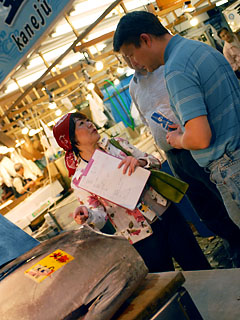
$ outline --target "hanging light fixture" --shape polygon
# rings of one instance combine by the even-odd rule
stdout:
[[[196,17],[192,17],[194,18],[191,18],[189,22],[190,22],[191,26],[195,26],[198,25],[199,21]]]
[[[120,80],[117,78],[113,81],[114,85],[116,85],[120,84]]]
[[[18,120],[17,122],[19,126],[22,130],[21,131],[23,135],[27,134],[29,131],[29,127],[25,125],[24,124],[22,121],[23,120]]]
[[[29,132],[29,136],[32,136],[36,134],[36,130],[35,129],[31,129]]]
[[[29,134],[29,136],[33,136],[37,134],[38,133],[44,129],[42,128],[38,128],[36,129],[30,129]]]
[[[104,66],[102,61],[98,61],[95,63],[95,67],[97,71],[101,71],[102,70]]]
[[[124,68],[122,66],[118,66],[117,68],[117,72],[120,76],[121,75],[124,73]]]
[[[118,65],[117,70],[116,70],[119,75],[122,75],[124,72],[123,64],[121,59],[120,59],[118,55],[115,55],[115,56],[118,61]]]
[[[1,145],[0,148],[0,154],[4,154],[8,153],[8,148],[5,146]]]
[[[93,82],[89,82],[87,85],[87,89],[91,91],[94,89],[95,85]]]
[[[42,88],[42,91],[44,91],[48,94],[49,98],[49,102],[53,102],[54,101],[53,96],[49,89],[45,86]],[[45,85],[45,82],[42,83]]]
[[[15,142],[16,142],[15,148],[16,146],[16,148],[25,143],[25,140],[23,139],[22,138],[19,142],[18,138]]]
[[[82,53],[84,57],[85,58],[80,60],[81,63],[85,63],[90,66],[94,67],[97,71],[101,71],[102,70],[104,66],[102,61],[95,61],[91,59],[86,51],[83,51]]]
[[[127,68],[126,75],[126,77],[128,77],[134,74],[135,71],[133,69],[129,68]]]
[[[50,102],[48,106],[50,110],[51,109],[52,110],[57,108],[57,106],[55,102]]]
[[[88,100],[92,99],[92,96],[89,92],[86,97],[87,101]]]
[[[187,12],[183,14],[185,15],[185,16],[188,20],[191,26],[195,26],[198,25],[199,21],[196,17],[194,17],[189,13]]]
[[[87,89],[91,91],[94,89],[95,85],[92,81],[92,79],[86,70],[87,69],[82,69],[82,72],[84,76],[85,80],[87,83]]]
[[[48,122],[47,125],[49,127],[53,126],[55,123],[55,121],[51,120],[53,121]]]
[[[59,109],[55,111],[55,115],[59,117],[62,113],[63,112]]]
[[[195,8],[191,3],[191,1],[185,1],[183,7],[182,6],[182,10],[185,14],[187,12],[189,13],[194,11],[195,9]]]
[[[25,135],[29,132],[29,128],[28,127],[24,127],[22,130],[22,134]]]
[[[14,151],[15,149],[12,147],[9,148],[3,145],[1,145],[0,148],[0,154],[5,154],[10,152],[10,153]]]
[[[88,83],[91,82],[91,78],[86,69],[82,69],[82,73],[84,77],[86,82]]]
[[[47,94],[49,98],[49,101],[48,108],[52,110],[57,108],[57,106],[55,102],[54,103],[54,99],[53,95],[47,87],[46,88],[45,82],[41,83],[44,85],[42,89],[43,92],[44,90]]]

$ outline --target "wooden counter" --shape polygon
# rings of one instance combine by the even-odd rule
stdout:
[[[112,320],[144,320],[149,319],[177,292],[185,280],[183,274],[180,272],[166,272],[164,273],[148,274],[145,279],[130,298],[129,297]]]
[[[124,304],[112,320],[148,320],[158,318],[155,314],[181,287],[186,289],[192,300],[195,306],[204,320],[240,320],[240,268],[233,269],[221,269],[197,271],[167,272],[163,273],[149,274],[138,289],[134,293]],[[189,316],[182,318],[181,314],[174,318],[158,313],[161,319],[175,320],[182,319],[187,319],[195,320],[198,318]]]

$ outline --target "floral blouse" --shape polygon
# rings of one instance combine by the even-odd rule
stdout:
[[[98,196],[80,188],[73,182],[78,180],[82,173],[82,171],[87,166],[87,162],[81,160],[75,173],[72,179],[71,187],[73,188],[74,192],[78,199],[80,204],[86,206],[89,212],[89,217],[86,222],[94,228],[97,229],[102,229],[108,219],[116,230],[116,233],[125,237],[132,243],[139,241],[151,235],[153,233],[150,225],[142,213],[142,208],[145,204],[140,202],[135,210],[126,209],[99,197]],[[131,152],[132,156],[140,160],[141,159],[146,160],[147,164],[144,168],[154,168],[159,169],[161,165],[158,159],[153,156],[139,150],[128,142],[128,141],[121,138],[115,138],[123,148]],[[99,144],[100,147],[106,152],[121,159],[128,157],[125,153],[111,144],[107,138],[103,138]]]

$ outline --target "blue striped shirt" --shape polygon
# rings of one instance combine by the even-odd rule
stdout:
[[[240,144],[240,87],[237,79],[231,67],[222,54],[215,49],[204,43],[197,41],[186,39],[176,34],[169,42],[164,53],[166,83],[170,98],[170,103],[174,112],[179,119],[183,127],[187,121],[200,116],[206,115],[212,132],[212,139],[209,147],[205,149],[191,151],[194,158],[200,166],[205,167],[213,161],[220,158],[227,151],[233,151],[239,148]]]

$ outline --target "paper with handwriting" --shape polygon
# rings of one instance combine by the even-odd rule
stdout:
[[[77,186],[84,189],[105,199],[131,210],[135,209],[141,194],[148,179],[151,172],[141,167],[137,167],[132,175],[128,176],[128,172],[123,175],[123,167],[118,169],[118,165],[122,160],[101,151],[96,150],[93,155],[87,166],[80,177],[73,182],[78,185]]]

